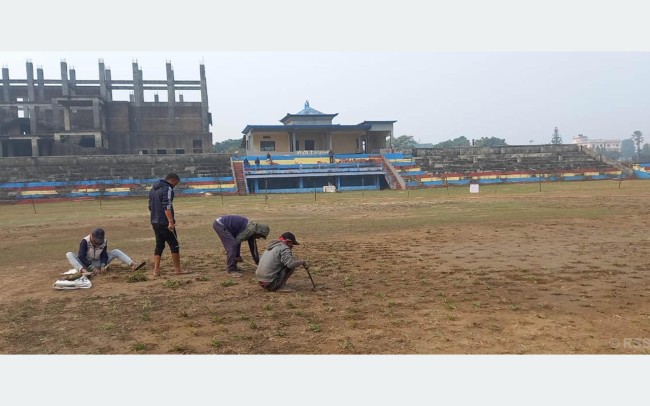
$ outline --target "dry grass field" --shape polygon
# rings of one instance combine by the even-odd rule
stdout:
[[[174,277],[168,249],[163,253],[163,279],[152,279],[153,233],[148,222],[147,199],[113,199],[0,205],[1,239],[0,354],[542,354],[650,354],[650,204],[650,181],[598,181],[548,184],[482,186],[479,194],[470,194],[468,188],[288,195],[177,197],[175,204],[183,268],[192,274]],[[294,256],[309,259],[316,290],[302,268],[288,282],[297,292],[285,294],[264,292],[255,282],[253,263],[245,243],[242,249],[244,277],[237,279],[226,276],[224,251],[211,226],[213,219],[222,214],[239,214],[270,225],[272,239],[286,231],[294,232],[301,244],[294,248]],[[110,248],[120,248],[135,259],[149,261],[143,272],[136,275],[118,263],[112,264],[107,275],[93,277],[91,289],[55,290],[52,283],[70,268],[64,253],[77,250],[79,240],[99,225],[106,229]],[[260,240],[261,252],[268,241]]]

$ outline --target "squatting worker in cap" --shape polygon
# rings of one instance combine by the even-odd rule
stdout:
[[[157,181],[153,184],[149,194],[149,203],[150,219],[154,233],[156,243],[154,253],[154,277],[161,277],[160,268],[161,257],[166,244],[169,246],[176,275],[187,273],[181,270],[180,257],[180,248],[176,232],[174,210],[173,203],[175,186],[180,183],[180,179],[177,174],[172,172],[166,175],[166,177]]]
[[[225,249],[227,257],[227,275],[234,277],[241,277],[242,275],[237,266],[237,263],[242,261],[241,254],[241,245],[243,241],[247,241],[254,263],[258,264],[260,259],[256,240],[260,238],[266,239],[270,231],[267,225],[251,221],[245,217],[238,215],[224,215],[217,218],[213,223],[213,228],[220,239]]]
[[[299,245],[294,234],[290,232],[285,232],[276,240],[269,243],[261,258],[256,271],[256,276],[260,286],[269,291],[290,292],[294,290],[286,286],[287,281],[297,267],[302,266],[309,271],[309,264],[304,260],[298,260],[293,257],[292,249],[294,245]]]
[[[105,230],[101,228],[97,228],[92,233],[80,240],[78,252],[76,255],[72,252],[67,252],[66,256],[72,267],[82,274],[93,273],[103,274],[108,264],[115,259],[117,259],[135,271],[143,267],[147,261],[137,263],[119,249],[107,250],[108,242],[105,236]]]

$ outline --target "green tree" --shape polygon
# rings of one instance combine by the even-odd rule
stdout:
[[[410,149],[414,148],[417,144],[417,142],[415,141],[413,136],[405,135],[401,135],[393,140],[393,148],[398,149]]]
[[[619,151],[612,150],[608,150],[604,148],[599,147],[595,147],[595,152],[611,160],[615,161],[619,161],[621,157],[621,155]]]
[[[239,151],[241,145],[242,139],[229,139],[222,142],[216,142],[213,146],[213,152],[218,153],[235,153]]]
[[[650,163],[650,145],[646,143],[642,148],[640,153],[639,156],[639,163]]]
[[[462,147],[466,147],[470,146],[470,141],[464,136],[460,136],[462,137],[457,137],[456,139],[445,141],[434,145],[434,147],[439,148],[447,148]]]
[[[555,127],[554,130],[551,141],[551,144],[562,144],[563,142],[561,136],[557,127]]]
[[[642,132],[637,130],[632,133],[631,137],[633,141],[636,146],[637,160],[637,164],[639,161],[639,157],[641,150],[641,144],[643,143],[644,139]]]
[[[633,158],[635,154],[635,148],[634,141],[631,139],[626,139],[621,141],[621,159],[625,161],[631,161]]]
[[[505,139],[501,139],[496,137],[481,137],[481,138],[475,141],[475,146],[478,147],[488,147],[501,146],[505,146],[507,145],[505,141]]]

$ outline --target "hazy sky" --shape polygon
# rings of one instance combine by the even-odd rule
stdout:
[[[412,135],[417,141],[435,143],[462,136],[469,138],[492,137],[504,138],[509,145],[550,142],[553,130],[557,126],[565,143],[570,143],[575,135],[582,134],[592,139],[628,138],[635,129],[650,135],[650,52],[448,52],[436,51],[402,52],[259,51],[155,52],[24,52],[0,52],[1,65],[10,67],[10,78],[26,78],[25,61],[30,58],[35,67],[42,66],[46,78],[60,79],[60,60],[66,60],[69,68],[75,68],[78,79],[97,79],[99,58],[112,70],[112,79],[132,79],[132,61],[137,60],[145,80],[165,79],[165,63],[171,60],[176,80],[199,80],[199,63],[205,63],[208,86],[209,107],[213,117],[212,133],[214,142],[241,137],[241,132],[247,124],[277,124],[286,114],[299,112],[307,99],[310,106],[324,113],[339,113],[333,123],[354,124],[367,120],[395,120],[395,135]],[[184,92],[184,100],[198,100],[198,92]],[[167,99],[164,91],[158,93],[161,100]],[[144,99],[153,100],[153,93],[148,93]],[[122,93],[117,98],[128,99],[128,94]]]
[[[498,137],[513,145],[550,142],[555,126],[566,144],[580,133],[592,139],[626,139],[637,129],[650,136],[650,59],[643,10],[634,8],[642,2],[620,0],[614,9],[605,2],[548,0],[542,3],[495,0],[489,3],[463,0],[444,5],[402,0],[397,8],[392,2],[376,1],[370,9],[363,3],[333,0],[324,8],[317,3],[293,0],[270,2],[242,1],[203,10],[203,2],[185,0],[182,8],[173,7],[174,19],[168,22],[171,9],[118,0],[102,10],[103,21],[120,21],[118,25],[90,31],[70,22],[75,17],[88,21],[98,15],[84,11],[84,2],[74,0],[64,10],[46,1],[39,5],[42,12],[29,16],[34,35],[15,35],[26,27],[18,18],[3,21],[6,34],[0,46],[0,63],[10,68],[11,78],[25,78],[25,60],[44,68],[46,78],[60,78],[59,62],[64,59],[80,79],[98,79],[98,58],[112,70],[112,79],[132,79],[131,62],[137,60],[147,81],[165,79],[165,61],[171,61],[177,80],[199,80],[199,63],[205,63],[214,142],[241,137],[246,124],[277,124],[288,113],[299,113],[307,99],[312,107],[326,114],[338,113],[334,124],[354,124],[367,120],[395,120],[395,136],[410,135],[421,143],[436,143],[462,136],[469,138]],[[198,100],[198,95],[184,92],[185,100]],[[145,100],[153,100],[153,94],[145,94]],[[55,13],[62,14],[52,26]]]

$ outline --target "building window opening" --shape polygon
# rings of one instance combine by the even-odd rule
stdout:
[[[193,153],[198,154],[202,153],[203,151],[203,147],[202,140],[193,140]]]
[[[157,152],[156,153],[161,155],[163,154],[167,154],[167,153],[166,149],[157,149]]]
[[[175,154],[185,154],[185,150],[183,149],[176,149],[175,152]]]
[[[315,144],[314,140],[305,140],[304,143],[304,149],[307,150],[315,150]]]
[[[275,151],[275,141],[261,141],[260,144],[260,150],[263,151]]]
[[[92,148],[96,147],[95,141],[95,137],[93,136],[82,136],[80,140],[79,145],[82,147],[88,148]]]
[[[25,118],[25,110],[23,106],[18,106],[17,114],[18,118]],[[16,100],[17,103],[21,103],[25,100],[21,97],[17,97]]]

